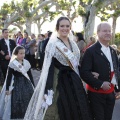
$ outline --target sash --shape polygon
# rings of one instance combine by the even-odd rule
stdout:
[[[20,64],[17,60],[14,60],[13,63],[24,76],[29,80],[30,80],[30,79],[25,69],[24,70],[24,66]]]
[[[57,49],[63,54],[67,61],[70,67],[79,75],[78,68],[78,62],[76,61],[78,61],[75,55],[64,45],[60,42],[57,42],[56,45]]]

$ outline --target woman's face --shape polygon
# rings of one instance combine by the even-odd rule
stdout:
[[[58,33],[60,37],[64,37],[68,36],[69,33],[71,28],[70,22],[67,20],[62,20],[59,22],[59,26]]]

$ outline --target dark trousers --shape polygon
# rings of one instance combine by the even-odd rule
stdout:
[[[29,55],[31,54],[27,55],[26,54],[25,59],[26,59],[30,62],[31,66],[31,68],[36,68],[36,64],[35,55]]]
[[[9,61],[8,60],[2,60],[1,63],[1,69],[3,74],[4,80],[6,77],[7,72]],[[3,82],[4,84],[4,81]]]
[[[1,69],[1,65],[0,67],[0,85],[3,85],[4,84],[4,80],[3,73]]]
[[[115,102],[115,96],[114,92],[108,94],[104,94],[92,92],[88,91],[88,96],[90,103],[91,110],[94,118],[94,120],[112,120],[112,116]]]

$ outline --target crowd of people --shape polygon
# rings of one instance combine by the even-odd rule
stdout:
[[[56,27],[56,31],[54,32],[49,31],[45,34],[39,34],[37,38],[34,33],[29,36],[27,32],[24,32],[24,37],[20,30],[15,36],[14,34],[14,39],[9,39],[9,33],[8,29],[2,29],[2,36],[0,42],[0,84],[3,86],[0,95],[0,120],[20,119],[27,120],[111,120],[114,107],[115,103],[115,99],[120,99],[120,90],[119,63],[118,58],[117,51],[114,47],[109,45],[111,38],[111,26],[107,23],[100,23],[97,28],[97,35],[98,39],[91,36],[88,45],[85,41],[82,33],[74,33],[71,29],[71,24],[70,20],[66,17],[61,17],[57,20]],[[36,86],[35,86],[32,74],[31,69],[35,70],[40,70],[40,78]],[[86,84],[86,86],[83,85],[83,80]]]

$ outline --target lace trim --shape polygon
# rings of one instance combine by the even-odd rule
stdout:
[[[66,66],[69,66],[67,61],[65,57],[63,55],[58,49],[55,49],[55,52],[54,57],[62,64]],[[78,59],[77,63],[79,64],[80,56],[80,52],[76,44],[75,42],[74,44],[74,42],[70,40],[71,46],[72,44],[73,53],[76,58],[77,61]],[[58,38],[58,41],[56,42],[61,42],[62,43]],[[64,45],[64,44],[63,43],[63,45]]]

